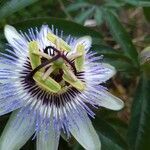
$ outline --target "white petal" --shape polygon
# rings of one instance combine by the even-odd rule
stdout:
[[[47,131],[45,127],[42,128],[41,131],[40,130],[37,136],[37,141],[36,145],[37,143],[37,148],[35,149],[40,150],[57,150],[58,148],[60,134],[56,134],[56,132],[55,132],[53,127],[51,126],[47,129]]]
[[[14,84],[13,86],[10,82],[10,85],[9,83],[7,84],[1,84],[0,87],[0,116],[8,113],[17,109],[22,108],[20,107],[24,106],[25,102],[24,100],[29,98],[28,97],[27,93],[22,90],[18,90],[18,89],[15,85],[15,84],[19,84],[17,83],[12,83]],[[8,80],[10,80],[9,78]]]
[[[79,112],[82,114],[82,118],[76,117],[76,118],[73,123],[70,131],[71,133],[82,146],[87,150],[100,150],[101,148],[101,144],[98,136],[88,116],[83,112]],[[78,126],[78,127],[75,125],[76,123]]]
[[[10,44],[12,44],[10,45],[17,49],[18,48],[18,44],[19,42],[22,46],[26,46],[24,48],[27,46],[27,42],[17,31],[13,26],[7,25],[6,25],[4,29],[4,33],[6,38],[9,43]]]
[[[108,80],[116,74],[116,69],[112,66],[108,64],[104,63],[101,64],[102,72],[103,73],[99,74],[99,76],[101,83],[107,81]]]
[[[52,32],[48,26],[49,25],[42,25],[41,29],[39,33],[37,41],[38,39],[40,46],[41,51],[42,50],[45,49],[46,46],[52,45],[52,44],[47,38],[47,34],[50,32]]]
[[[91,46],[92,42],[92,38],[89,36],[86,36],[82,37],[76,40],[75,43],[74,42],[72,46],[71,44],[72,50],[69,54],[70,55],[76,52],[77,47],[79,44],[83,44],[84,45],[86,50],[89,50]]]
[[[17,116],[19,110],[13,112],[4,130],[0,139],[0,150],[19,150],[27,141],[33,134],[35,129],[34,121],[29,117],[27,118],[25,117],[24,119],[22,116],[18,117]],[[15,123],[15,120],[17,124],[13,124]]]
[[[92,38],[89,36],[85,36],[80,38],[76,41],[76,45],[82,44],[85,45],[85,49],[89,49],[91,46],[92,42]]]
[[[119,110],[123,108],[124,106],[124,102],[120,99],[110,93],[106,91],[102,91],[98,93],[100,94],[99,99],[97,99],[97,103],[98,102],[100,106],[113,110]]]

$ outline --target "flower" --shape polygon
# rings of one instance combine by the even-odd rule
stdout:
[[[102,63],[102,57],[89,50],[91,46],[91,38],[87,36],[76,39],[70,35],[65,39],[62,31],[59,31],[53,27],[50,29],[47,25],[43,25],[39,31],[37,28],[33,29],[29,29],[28,33],[19,32],[13,27],[9,25],[6,25],[4,31],[6,39],[7,39],[9,48],[5,50],[5,53],[1,53],[0,64],[0,115],[4,115],[14,110],[2,134],[0,141],[0,150],[15,150],[21,148],[33,134],[37,141],[37,150],[57,150],[60,136],[63,131],[69,138],[72,134],[78,142],[86,149],[91,150],[98,150],[101,148],[101,144],[97,134],[88,116],[94,117],[94,114],[89,107],[89,105],[95,107],[100,106],[115,110],[120,110],[124,104],[120,99],[110,94],[105,87],[100,84],[111,78],[116,73],[115,68],[108,64]]]

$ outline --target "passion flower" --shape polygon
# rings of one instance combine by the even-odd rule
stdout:
[[[92,125],[89,116],[94,117],[94,114],[90,108],[93,107],[97,108],[99,106],[114,110],[120,110],[124,105],[122,101],[108,92],[106,88],[100,84],[111,78],[116,73],[115,68],[108,64],[102,63],[102,57],[90,50],[91,44],[92,42],[91,37],[87,36],[79,38],[75,38],[69,35],[66,39],[63,32],[53,28],[50,29],[47,25],[43,25],[40,30],[31,28],[25,33],[16,31],[14,27],[7,25],[6,24],[4,32],[7,40],[9,48],[3,53],[1,53],[0,64],[0,115],[6,114],[14,110],[2,134],[0,141],[0,150],[17,150],[21,148],[33,134],[37,141],[37,150],[57,150],[60,136],[62,133],[66,134],[69,139],[72,135],[85,149],[92,150],[99,150],[101,147],[100,141],[97,134]]]

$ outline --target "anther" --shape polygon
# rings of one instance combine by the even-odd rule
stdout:
[[[57,53],[57,55],[50,59],[50,58],[51,57],[49,57],[45,54],[41,53],[38,54],[41,55],[42,54],[44,56],[49,58],[49,59],[50,60],[48,60],[41,64],[32,71],[26,76],[26,79],[29,80],[33,78],[34,74],[42,68],[57,60],[57,59],[61,57],[63,59],[73,68],[75,74],[76,73],[77,73],[76,69],[73,63],[60,51],[54,47],[52,46],[48,46],[44,49],[44,53],[47,53],[48,51],[48,49],[53,49],[53,51]],[[46,74],[46,77],[44,76],[45,79],[49,73],[50,71],[51,73],[50,69]]]
[[[52,49],[62,58],[71,66],[75,73],[77,73],[76,69],[73,63],[60,51],[54,47],[52,46],[47,46],[44,50],[45,53],[46,51],[47,53],[48,49]]]
[[[58,55],[56,55],[56,56],[49,60],[48,60],[41,64],[32,71],[26,76],[26,79],[32,79],[35,73],[41,69],[42,68],[55,61],[59,58],[61,57]]]

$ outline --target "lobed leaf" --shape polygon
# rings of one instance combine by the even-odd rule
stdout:
[[[148,0],[123,0],[126,2],[134,6],[146,7],[150,7],[150,1]]]
[[[69,5],[66,9],[67,11],[72,12],[70,11],[75,11],[81,8],[85,7],[89,7],[91,5],[89,3],[85,2],[77,2],[79,3],[74,3]]]
[[[138,54],[135,47],[134,46],[127,32],[120,22],[115,15],[111,12],[107,10],[105,12],[105,19],[107,23],[108,27],[110,30],[112,35],[118,44],[120,44],[121,47],[125,54],[131,59],[132,59],[133,62],[137,67],[138,63]]]
[[[95,13],[94,17],[98,25],[101,25],[103,22],[103,12],[101,8],[97,7],[95,11]]]
[[[95,9],[95,7],[91,7],[93,8],[88,8],[87,10],[80,13],[79,14],[76,18],[75,16],[75,21],[78,23],[84,23],[84,21],[92,16]]]

